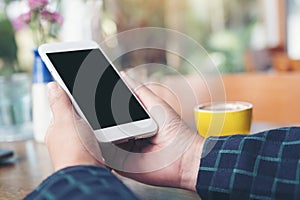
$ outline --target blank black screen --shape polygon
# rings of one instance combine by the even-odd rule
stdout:
[[[100,129],[149,118],[148,115],[127,87],[99,49],[89,49],[87,50],[71,51],[65,52],[47,53],[47,55],[54,66],[80,108],[94,130]]]

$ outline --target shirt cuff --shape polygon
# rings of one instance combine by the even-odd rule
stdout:
[[[300,175],[300,127],[287,127],[285,128],[275,129],[251,135],[236,135],[224,137],[211,137],[206,140],[203,150],[197,180],[196,190],[202,199],[300,199],[300,189],[299,185]]]
[[[104,167],[92,166],[75,166],[71,167],[68,167],[60,170],[50,176],[45,180],[31,193],[25,197],[26,200],[33,199],[137,199],[131,191],[116,177]]]

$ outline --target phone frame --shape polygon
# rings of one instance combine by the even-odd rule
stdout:
[[[53,77],[68,95],[75,109],[82,118],[89,124],[88,120],[86,118],[74,98],[57,71],[47,55],[47,53],[56,53],[63,52],[84,50],[93,49],[99,49],[104,56],[120,78],[128,88],[148,115],[149,117],[148,119],[140,120],[128,123],[123,124],[95,130],[90,126],[99,142],[120,142],[127,141],[131,139],[137,139],[150,137],[156,134],[158,128],[155,122],[149,113],[139,99],[124,80],[118,71],[110,60],[107,56],[102,50],[96,42],[92,41],[80,41],[76,42],[68,42],[54,43],[44,44],[39,47],[38,51],[43,61]],[[123,131],[126,130],[126,133]]]

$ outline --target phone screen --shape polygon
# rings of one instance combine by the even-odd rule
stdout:
[[[93,129],[95,130],[123,124],[150,118],[147,113],[137,100],[99,49],[90,49],[86,50],[80,50],[64,52],[47,53],[47,55],[63,81],[75,100]]]

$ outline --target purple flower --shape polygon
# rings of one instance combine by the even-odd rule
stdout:
[[[29,12],[22,14],[18,17],[16,19],[12,20],[12,24],[15,30],[17,31],[29,26],[32,32],[35,37],[34,38],[37,45],[44,43],[50,38],[55,38],[57,37],[57,33],[60,26],[63,22],[63,17],[57,12],[51,12],[47,10],[47,6],[49,5],[49,0],[26,0],[27,3],[30,10]],[[55,24],[59,26],[51,26]]]
[[[63,22],[63,17],[57,12],[50,12],[46,10],[42,10],[41,13],[42,20],[43,19],[50,21],[52,23],[56,23],[61,25]]]
[[[28,13],[24,13],[17,17],[16,19],[12,20],[12,24],[15,30],[17,31],[22,29],[26,27],[27,27],[30,22],[31,18],[31,12],[26,12]]]
[[[31,10],[41,9],[47,6],[49,2],[47,1],[49,0],[27,0],[27,2]]]

